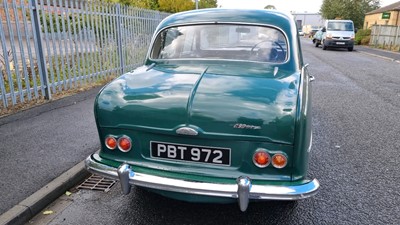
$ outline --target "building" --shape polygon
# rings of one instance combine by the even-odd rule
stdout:
[[[364,23],[364,29],[366,29],[370,28],[374,25],[387,25],[400,26],[400,1],[387,6],[385,6],[380,8],[367,13],[366,12]]]
[[[298,28],[302,30],[303,32],[307,34],[313,29],[317,29],[323,26],[325,21],[322,17],[320,13],[310,13],[304,12],[306,13],[292,13],[293,16],[297,24]]]

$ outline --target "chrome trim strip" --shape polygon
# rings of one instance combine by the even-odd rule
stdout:
[[[305,70],[309,65],[308,63],[304,65],[301,69],[301,74],[304,74]]]
[[[276,76],[279,70],[279,67],[274,67],[274,73],[273,71],[274,78]]]
[[[310,142],[309,149],[308,147],[307,152],[310,152],[312,148],[313,138],[313,132],[311,132]]]
[[[248,199],[293,200],[304,199],[312,196],[316,194],[320,186],[318,180],[314,179],[313,180],[303,184],[291,186],[257,185],[252,185],[249,177],[239,177],[236,184],[209,183],[203,182],[198,182],[162,177],[140,173],[135,173],[128,164],[124,163],[117,169],[113,167],[102,164],[92,159],[90,155],[85,161],[85,166],[88,171],[113,179],[119,179],[121,183],[123,192],[124,194],[128,194],[130,190],[130,185],[135,185],[148,188],[189,194],[193,194],[218,197],[237,198],[242,211],[247,209]]]
[[[199,129],[201,128],[197,128],[202,135],[209,135],[219,137],[226,139],[229,138],[229,140],[237,140],[238,138],[242,138],[251,139],[256,141],[269,142],[276,144],[281,144],[291,146],[294,144],[292,143],[274,140],[270,138],[262,136],[258,136],[241,134],[230,134],[228,137],[226,134],[213,132],[208,132],[201,130]],[[152,132],[162,133],[165,134],[176,133],[176,128],[171,129],[155,127],[146,126],[134,125],[130,125],[122,124],[124,125],[108,126],[101,126],[101,128],[107,128],[116,129],[114,128],[123,129],[129,129],[142,130],[147,132],[151,131]]]

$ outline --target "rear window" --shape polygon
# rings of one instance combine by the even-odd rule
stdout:
[[[157,35],[151,54],[151,59],[211,59],[234,60],[244,60],[262,62],[268,62],[281,63],[287,60],[287,41],[282,32],[277,29],[269,27],[253,26],[218,24],[210,25],[197,25],[173,27],[164,30]]]

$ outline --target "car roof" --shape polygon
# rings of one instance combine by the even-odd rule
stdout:
[[[353,21],[351,20],[337,20],[333,19],[335,20],[327,20],[327,22],[352,22],[353,24]]]
[[[209,9],[193,10],[170,15],[162,21],[160,22],[153,35],[152,44],[159,32],[167,28],[177,26],[193,24],[222,24],[227,23],[238,24],[261,25],[276,27],[280,29],[285,33],[288,40],[288,47],[290,58],[285,64],[288,68],[300,69],[303,64],[301,53],[301,47],[299,43],[297,27],[293,16],[290,14],[276,10],[254,9],[231,9],[213,8]]]
[[[257,24],[275,26],[280,28],[289,34],[293,26],[296,32],[294,20],[293,16],[289,14],[275,10],[253,9],[229,9],[213,8],[209,9],[194,10],[182,12],[171,15],[162,21],[158,26],[157,30],[170,26],[194,23],[242,23]]]

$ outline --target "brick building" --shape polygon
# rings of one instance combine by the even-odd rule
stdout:
[[[364,29],[366,29],[370,28],[374,25],[385,25],[400,26],[400,1],[387,6],[385,6],[380,8],[367,13],[366,12],[364,23]]]

